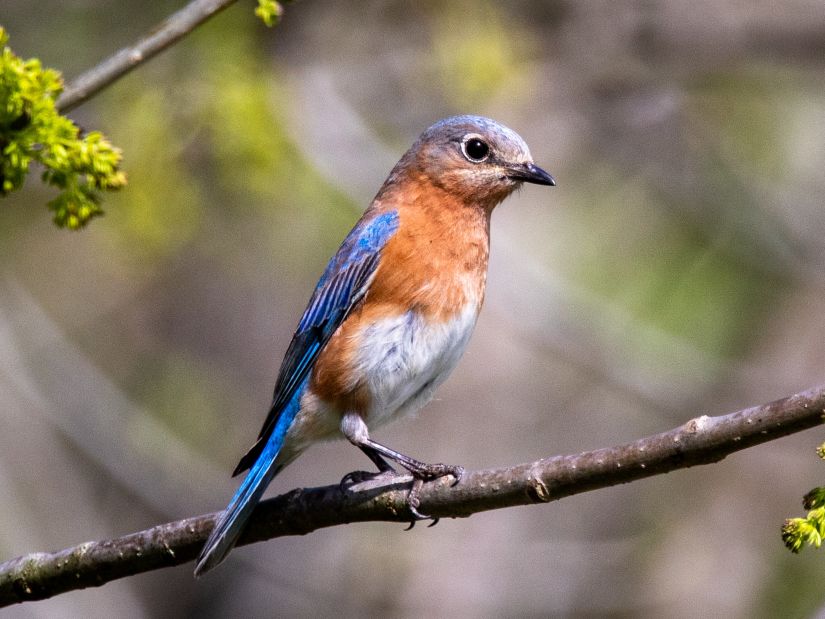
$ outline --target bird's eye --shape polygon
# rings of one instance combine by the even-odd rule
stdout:
[[[475,163],[483,162],[488,157],[490,150],[489,145],[478,137],[473,137],[462,142],[462,149],[463,153],[467,159]]]

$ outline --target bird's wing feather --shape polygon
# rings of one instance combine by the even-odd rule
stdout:
[[[396,211],[389,211],[360,222],[352,230],[328,264],[315,289],[293,337],[281,366],[270,410],[255,444],[240,461],[232,475],[236,475],[250,468],[262,451],[281,415],[310,371],[320,352],[353,308],[365,295],[375,274],[383,247],[397,231],[399,218]]]

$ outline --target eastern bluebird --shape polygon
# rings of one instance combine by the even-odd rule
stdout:
[[[476,116],[457,116],[442,120],[428,128],[401,158],[370,205],[329,262],[312,295],[282,362],[270,410],[257,441],[241,460],[232,475],[250,470],[217,522],[198,559],[194,574],[199,575],[219,565],[234,545],[270,481],[313,442],[343,436],[363,451],[379,469],[378,475],[395,471],[386,459],[392,460],[412,473],[414,481],[408,502],[413,520],[424,518],[417,510],[421,482],[450,474],[459,482],[463,467],[421,462],[371,440],[368,430],[423,407],[455,366],[468,342],[484,298],[489,249],[489,230],[491,210],[524,182],[555,186],[554,178],[535,164],[523,139],[510,129],[490,119]],[[357,479],[359,474],[349,474],[342,481]]]

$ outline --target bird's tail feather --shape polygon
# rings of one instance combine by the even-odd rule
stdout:
[[[194,574],[198,577],[217,566],[226,557],[237,541],[247,521],[269,483],[279,471],[281,467],[276,465],[274,457],[266,458],[266,449],[244,480],[229,504],[219,517],[211,534],[198,557]]]
[[[222,562],[238,540],[251,514],[270,482],[293,458],[278,459],[287,431],[299,409],[300,391],[281,414],[276,425],[263,450],[239,487],[229,504],[219,517],[209,537],[198,556],[194,572],[195,576],[199,577]]]

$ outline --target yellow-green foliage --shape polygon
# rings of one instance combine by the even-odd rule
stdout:
[[[261,19],[267,27],[271,27],[275,25],[279,22],[283,11],[279,3],[273,0],[258,0],[258,5],[254,11],[255,15]]]
[[[799,553],[806,543],[816,548],[820,547],[825,536],[825,488],[817,487],[808,492],[803,499],[803,508],[810,510],[805,518],[790,518],[785,521],[782,528],[782,539],[788,549],[795,553]],[[825,459],[825,443],[817,448],[817,453],[821,459]]]
[[[38,59],[24,60],[14,55],[7,45],[8,37],[4,30],[0,27],[0,162],[0,196],[21,188],[33,161],[45,167],[42,177],[43,181],[60,189],[60,193],[48,205],[54,212],[54,221],[58,226],[76,229],[83,227],[92,217],[101,214],[99,190],[111,190],[121,188],[126,182],[125,174],[119,169],[121,154],[100,132],[91,132],[81,136],[79,128],[70,120],[58,113],[55,103],[63,87],[61,75],[55,70],[44,68]]]

